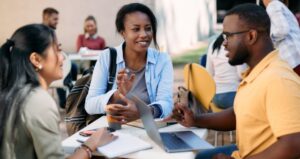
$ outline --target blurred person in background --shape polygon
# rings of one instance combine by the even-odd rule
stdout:
[[[79,51],[81,47],[85,47],[91,50],[101,50],[105,48],[105,40],[97,34],[98,29],[97,27],[97,23],[95,17],[90,15],[90,16],[87,17],[84,22],[84,34],[80,34],[77,39],[77,51]]]
[[[266,10],[271,20],[271,31],[270,35],[275,47],[279,50],[279,54],[281,58],[285,60],[294,70],[300,77],[300,30],[299,25],[296,18],[292,12],[287,8],[288,2],[288,0],[262,0],[266,8]]]
[[[105,40],[97,34],[98,29],[96,20],[94,16],[91,15],[87,17],[84,22],[84,34],[80,34],[77,39],[77,45],[76,43],[77,49],[77,51],[80,53],[89,50],[102,50],[106,47]],[[91,61],[90,63],[90,67],[95,65],[96,62],[95,61]],[[82,69],[86,69],[88,68],[84,68]],[[83,51],[79,50],[82,49]]]
[[[49,7],[47,9],[46,7],[43,11],[42,18],[43,22],[42,23],[47,26],[48,26],[53,29],[55,30],[57,27],[58,22],[59,18],[59,13],[56,9]]]
[[[218,36],[216,40],[212,42],[209,46],[207,54],[206,67],[207,70],[213,78],[216,84],[216,93],[213,99],[213,102],[220,108],[225,109],[233,106],[234,99],[236,94],[236,91],[241,81],[241,73],[246,70],[247,66],[246,64],[239,65],[235,66],[230,65],[228,62],[228,57],[225,55],[229,52],[225,50],[223,45],[222,44],[224,40],[222,34]]]
[[[54,30],[58,29],[57,28],[59,17],[59,12],[54,8],[50,7],[43,9],[43,16],[42,14],[43,20],[43,24],[53,29]],[[71,63],[71,68],[70,72],[65,78],[63,82],[63,84],[69,88],[70,90],[73,86],[73,85],[72,81],[76,81],[77,77],[77,65],[73,63]],[[62,109],[63,108],[65,107],[66,99],[66,92],[65,90],[61,88],[57,88],[57,92],[59,100],[59,105]]]

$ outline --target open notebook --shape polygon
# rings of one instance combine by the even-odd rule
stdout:
[[[113,158],[124,155],[134,152],[138,151],[152,148],[152,146],[148,143],[132,135],[118,132],[115,132],[113,133],[119,137],[114,141],[108,144],[101,147],[98,147],[97,150],[100,153],[109,158]],[[77,140],[81,142],[83,142],[87,140],[89,138],[87,137],[80,136]]]

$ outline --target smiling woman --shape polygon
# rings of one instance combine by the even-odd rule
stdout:
[[[85,47],[91,50],[101,50],[105,48],[105,40],[97,34],[98,29],[96,20],[94,16],[90,15],[85,19],[84,26],[84,34],[80,34],[77,39],[77,51],[81,50],[80,49],[80,48]]]
[[[122,124],[139,118],[139,114],[134,103],[129,100],[131,95],[136,95],[151,107],[154,115],[157,118],[161,118],[166,116],[171,112],[173,105],[172,100],[173,68],[171,60],[167,53],[162,53],[149,47],[153,39],[155,47],[157,48],[156,34],[157,30],[157,22],[155,17],[151,10],[145,5],[138,3],[132,3],[123,6],[118,12],[115,23],[118,32],[123,37],[124,41],[120,46],[116,47],[117,53],[117,72],[116,80],[111,91],[105,92],[107,88],[109,59],[110,54],[108,49],[103,51],[96,64],[88,95],[86,101],[85,109],[90,114],[98,114],[106,112],[117,122]]]
[[[0,158],[11,159],[19,159],[24,158],[28,159],[43,158],[64,158],[59,131],[59,114],[55,102],[47,92],[47,88],[51,82],[62,77],[62,65],[63,59],[54,31],[50,28],[41,24],[31,24],[22,27],[17,30],[7,42],[2,45],[0,51],[0,114]],[[91,156],[91,151],[95,151],[96,147],[109,142],[116,137],[109,134],[106,129],[101,129],[92,135],[91,139],[85,142],[83,146],[69,158],[87,158]]]

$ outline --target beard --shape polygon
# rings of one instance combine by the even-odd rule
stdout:
[[[228,60],[229,64],[233,66],[242,64],[246,62],[249,56],[249,52],[243,45],[239,45],[241,46],[236,50],[235,55],[236,56],[233,56],[230,60],[229,58],[229,62]]]
[[[56,30],[56,24],[49,24],[49,27],[53,29],[54,30]]]

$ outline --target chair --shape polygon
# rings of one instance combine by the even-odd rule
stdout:
[[[200,103],[209,110],[210,108],[210,104],[215,94],[216,90],[216,86],[214,81],[210,74],[206,71],[206,69],[198,64],[194,63],[193,64],[189,64],[185,65],[184,70],[184,80],[186,88],[189,88],[190,90]]]
[[[212,77],[205,68],[199,65],[200,64],[192,63],[194,64],[189,64],[185,65],[184,70],[184,80],[186,87],[190,89],[190,90],[202,105],[212,112],[219,112],[224,110],[220,108],[215,105],[212,101],[213,98],[216,92],[216,85],[214,80]],[[214,145],[217,146],[218,136],[218,131],[215,131],[215,141]],[[230,131],[230,139],[231,143],[233,141],[232,136],[232,131]],[[224,137],[222,133],[222,142],[224,145]]]

